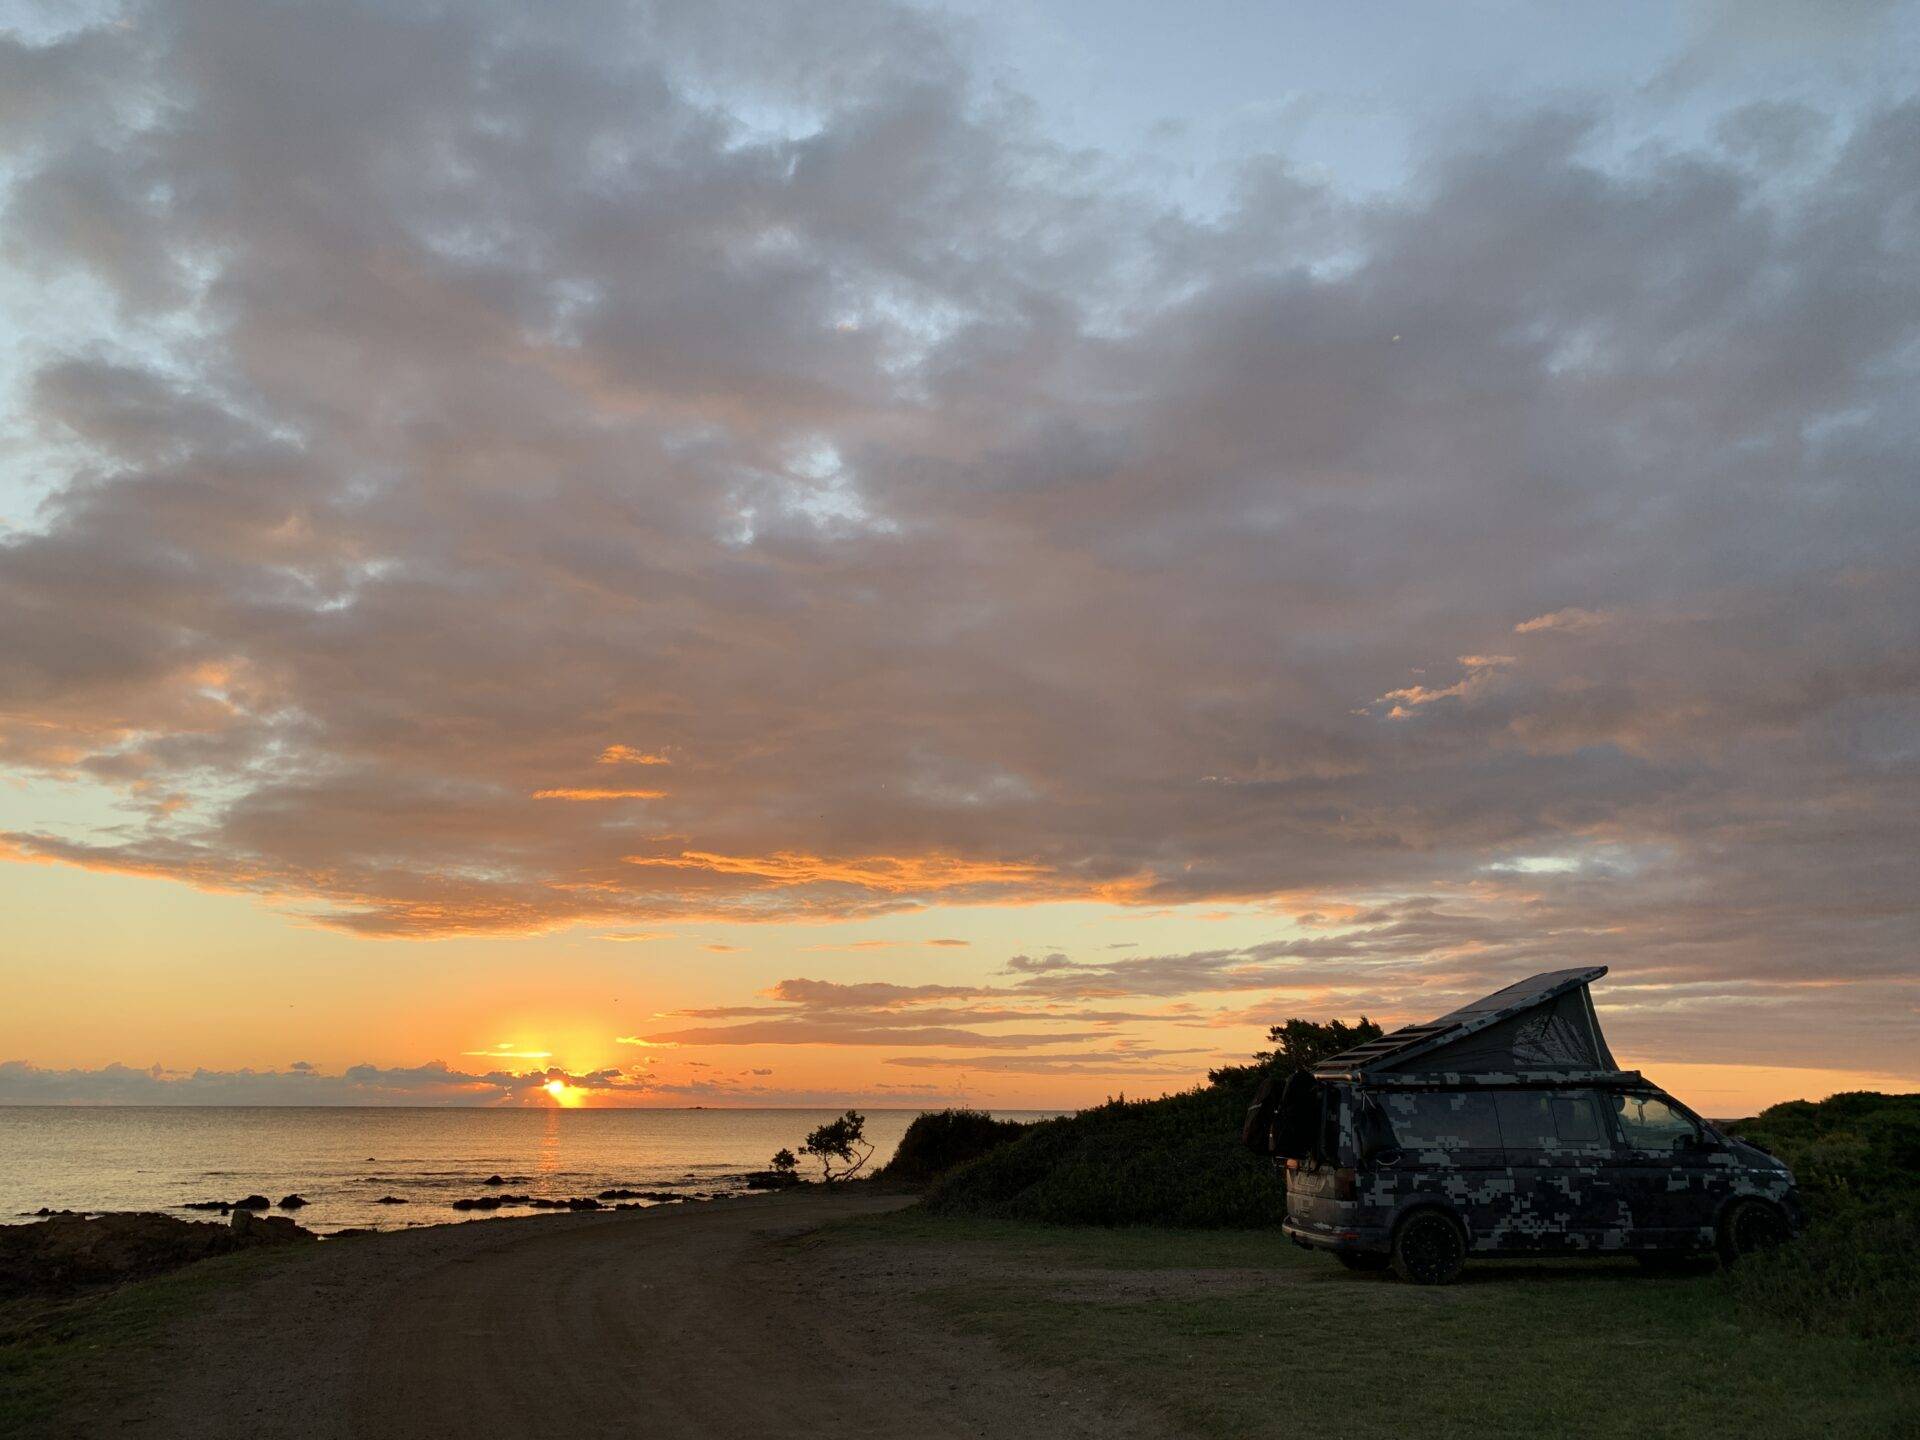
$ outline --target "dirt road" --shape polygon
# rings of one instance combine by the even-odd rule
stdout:
[[[882,1437],[1119,1436],[1156,1433],[1081,1386],[1024,1366],[982,1339],[942,1331],[923,1308],[884,1283],[820,1284],[801,1237],[825,1221],[898,1207],[900,1198],[837,1192],[810,1192],[613,1215],[548,1217],[444,1227],[340,1242],[228,1294],[171,1337],[143,1392],[85,1432],[170,1440],[463,1440],[479,1435],[540,1434],[699,1440],[835,1427]]]

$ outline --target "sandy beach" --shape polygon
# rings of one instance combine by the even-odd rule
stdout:
[[[807,1235],[825,1222],[900,1208],[908,1198],[829,1190],[639,1212],[532,1217],[348,1238],[224,1290],[104,1393],[74,1408],[68,1433],[159,1440],[394,1440],[521,1434],[725,1438],[851,1424],[872,1435],[1030,1437],[1042,1412],[1051,1436],[1144,1434],[1083,1383],[1022,1366],[985,1339],[954,1334],[889,1286],[886,1273],[822,1275],[808,1266]]]

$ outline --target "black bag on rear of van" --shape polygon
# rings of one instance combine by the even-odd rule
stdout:
[[[1282,1076],[1270,1074],[1260,1082],[1248,1108],[1242,1130],[1242,1140],[1247,1149],[1262,1155],[1272,1154],[1272,1126],[1281,1099],[1283,1083]]]

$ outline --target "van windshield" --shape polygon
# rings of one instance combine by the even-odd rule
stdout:
[[[1625,1142],[1630,1149],[1645,1152],[1669,1153],[1698,1138],[1699,1132],[1693,1121],[1666,1101],[1654,1096],[1616,1095],[1611,1097]]]

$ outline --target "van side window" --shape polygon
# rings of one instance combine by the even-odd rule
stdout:
[[[1596,1094],[1589,1092],[1520,1091],[1497,1092],[1496,1101],[1499,1121],[1509,1162],[1522,1163],[1520,1157],[1532,1155],[1535,1163],[1554,1158],[1592,1157],[1610,1152],[1612,1144],[1604,1128]]]
[[[1658,1097],[1633,1095],[1612,1095],[1611,1099],[1623,1136],[1629,1148],[1642,1152],[1671,1153],[1698,1136],[1697,1128],[1689,1118]]]
[[[1584,1148],[1610,1148],[1599,1107],[1598,1096],[1592,1092],[1574,1092],[1553,1095],[1552,1102],[1555,1131],[1562,1144]]]
[[[1382,1108],[1393,1133],[1395,1146],[1408,1150],[1435,1150],[1449,1152],[1468,1150],[1499,1150],[1502,1144],[1492,1096],[1479,1092],[1385,1092],[1381,1097]]]
[[[1495,1100],[1504,1146],[1510,1152],[1518,1150],[1537,1151],[1557,1148],[1558,1141],[1549,1093],[1535,1091],[1497,1092]]]

